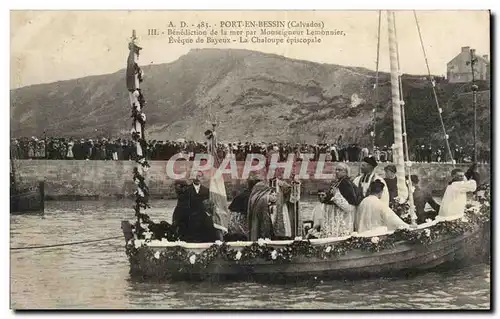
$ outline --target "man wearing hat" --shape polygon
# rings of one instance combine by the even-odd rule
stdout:
[[[353,182],[357,187],[360,195],[364,199],[368,194],[368,190],[369,186],[373,181],[378,180],[384,184],[382,194],[380,200],[384,203],[389,206],[389,193],[387,189],[387,186],[383,178],[377,175],[374,171],[378,164],[373,156],[369,156],[364,158],[361,166],[361,175],[355,178]]]
[[[393,164],[388,164],[384,169],[385,173],[385,177],[384,180],[386,184],[388,192],[389,192],[389,202],[393,202],[394,200],[398,195],[397,183],[396,172],[396,166]]]

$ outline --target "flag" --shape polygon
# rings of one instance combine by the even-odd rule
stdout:
[[[225,186],[224,179],[222,174],[215,174],[215,172],[219,167],[222,161],[218,156],[217,151],[217,141],[215,131],[208,135],[208,153],[212,156],[214,165],[210,178],[209,191],[210,200],[214,203],[215,209],[213,219],[215,229],[223,230],[224,234],[228,232],[228,226],[230,217]]]

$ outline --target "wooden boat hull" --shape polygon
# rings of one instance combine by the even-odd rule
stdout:
[[[26,191],[16,192],[10,196],[10,210],[12,215],[21,214],[44,214],[44,183],[40,182],[38,186]]]
[[[420,244],[410,244],[406,242],[400,242],[395,244],[394,248],[386,249],[379,252],[369,252],[358,250],[353,250],[342,256],[325,259],[300,257],[295,257],[289,262],[279,263],[262,259],[255,259],[250,262],[238,263],[224,259],[216,259],[206,268],[187,267],[181,262],[177,260],[169,260],[162,262],[150,258],[151,253],[172,248],[141,247],[135,256],[130,257],[131,269],[131,274],[143,277],[159,279],[163,278],[198,279],[211,277],[224,278],[241,278],[245,277],[264,278],[275,280],[282,278],[298,277],[359,278],[371,276],[386,276],[407,275],[449,264],[456,264],[461,261],[469,261],[482,259],[485,253],[489,251],[489,230],[478,227],[475,230],[458,236],[447,236],[427,246]]]

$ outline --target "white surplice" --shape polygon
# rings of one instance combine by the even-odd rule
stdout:
[[[356,209],[354,205],[349,204],[345,198],[337,190],[332,199],[332,204],[319,203],[314,209],[313,214],[314,226],[321,226],[318,236],[322,238],[335,237],[341,237],[349,235],[352,233],[354,226],[354,214]]]
[[[353,182],[356,187],[361,186],[363,194],[366,198],[369,186],[373,181],[378,180],[383,183],[385,187],[384,187],[381,198],[382,202],[386,203],[388,207],[389,203],[389,192],[386,184],[384,179],[373,172],[368,176],[367,176],[363,174],[356,177]]]
[[[376,228],[385,227],[390,231],[395,230],[401,227],[406,227],[410,226],[407,224],[392,211],[388,205],[383,202],[377,197],[373,195],[370,195],[362,200],[357,209],[357,225],[356,229],[358,233],[360,233],[371,230]]]
[[[477,184],[475,180],[468,180],[466,181],[459,181],[453,182],[449,185],[447,187],[441,203],[439,213],[438,215],[442,217],[459,216],[464,214],[467,198],[467,193],[475,191],[477,187]]]

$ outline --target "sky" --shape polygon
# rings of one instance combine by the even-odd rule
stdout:
[[[140,65],[167,63],[174,61],[194,48],[238,48],[278,54],[286,57],[322,63],[364,67],[374,70],[376,65],[378,17],[378,11],[11,11],[10,32],[10,89],[41,83],[47,83],[93,75],[112,73],[124,68],[128,51],[127,45],[132,29],[136,30],[142,47]],[[152,37],[147,35],[147,30],[152,28],[165,29],[170,21],[177,23],[182,20],[191,23],[207,22],[214,25],[227,20],[272,20],[323,21],[326,30],[343,30],[346,36],[322,37],[322,43],[309,45],[244,44],[235,43],[214,45],[206,44],[183,45],[179,44],[169,44],[167,36]],[[416,11],[430,68],[431,74],[446,75],[446,63],[458,54],[463,46],[475,48],[478,54],[490,54],[490,36],[489,11]],[[414,18],[412,11],[396,11],[396,25],[401,68],[403,73],[426,74],[427,70]],[[380,70],[389,71],[389,56],[386,12],[382,11],[380,49]]]

